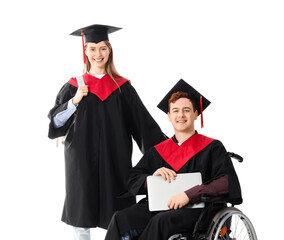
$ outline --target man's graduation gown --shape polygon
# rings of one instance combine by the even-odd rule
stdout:
[[[74,226],[88,228],[98,226],[106,229],[112,215],[115,211],[129,206],[135,202],[135,197],[131,196],[126,199],[120,199],[116,197],[126,190],[124,178],[128,175],[132,165],[131,161],[132,149],[132,136],[143,153],[151,147],[165,139],[164,135],[141,101],[135,90],[127,80],[122,78],[116,78],[119,88],[108,74],[100,79],[88,74],[83,74],[84,80],[89,90],[88,95],[82,99],[74,115],[60,129],[54,126],[53,119],[56,114],[66,109],[68,102],[75,94],[78,87],[75,77],[63,86],[57,96],[55,105],[49,113],[50,122],[48,135],[51,139],[67,135],[65,142],[66,190],[66,197],[62,217],[62,221]]]
[[[149,150],[131,171],[128,186],[129,188],[128,195],[146,194],[146,180],[147,176],[152,175],[158,168],[165,167],[173,170],[179,173],[201,172],[203,184],[208,184],[215,180],[227,175],[228,177],[228,192],[225,196],[226,200],[234,204],[240,204],[242,201],[240,185],[232,163],[223,145],[220,141],[209,138],[199,134],[195,134],[179,146],[175,143],[173,138],[168,139]],[[133,229],[145,229],[139,239],[166,239],[173,234],[183,230],[193,228],[201,210],[199,209],[182,208],[182,209],[157,212],[149,212],[147,200],[140,203],[136,204],[129,208],[118,212],[113,216],[106,239],[116,240],[121,236]]]

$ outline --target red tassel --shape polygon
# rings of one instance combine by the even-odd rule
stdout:
[[[86,60],[85,49],[84,41],[83,30],[81,30],[82,41],[83,49],[83,58],[84,64],[86,64]]]
[[[204,126],[203,117],[203,112],[202,99],[202,95],[200,95],[200,107],[201,121],[201,128],[205,127]]]

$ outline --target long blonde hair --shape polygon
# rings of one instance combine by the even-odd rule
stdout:
[[[119,86],[116,80],[115,81],[115,77],[122,78],[123,78],[117,71],[114,65],[113,56],[113,52],[112,47],[109,41],[104,41],[108,48],[110,52],[108,60],[105,66],[105,70],[106,72],[112,79],[118,87],[120,87]],[[86,57],[86,67],[84,67],[84,73],[87,73],[85,72],[90,71],[91,65],[91,64],[87,56]],[[85,45],[85,50],[87,47],[87,42]]]

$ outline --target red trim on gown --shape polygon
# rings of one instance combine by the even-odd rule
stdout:
[[[118,89],[118,87],[108,74],[105,75],[100,79],[87,73],[86,72],[83,76],[85,84],[88,86],[88,91],[94,94],[98,97],[103,101],[107,99],[114,91]],[[121,86],[128,81],[128,80],[124,78],[114,77],[117,82],[119,86]],[[78,88],[78,86],[76,78],[72,78],[67,82],[70,84]]]
[[[155,146],[155,148],[163,159],[177,172],[195,155],[198,153],[211,143],[214,139],[205,136],[200,134],[195,134],[180,145],[180,146],[175,143],[172,138],[166,140],[159,144]]]

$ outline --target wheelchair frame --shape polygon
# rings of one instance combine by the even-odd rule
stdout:
[[[252,224],[248,217],[242,213],[239,209],[232,207],[228,207],[216,214],[213,220],[213,225],[211,228],[209,235],[207,239],[210,240],[228,239],[237,240],[242,239],[257,240],[256,233]]]
[[[248,217],[239,210],[232,205],[232,207],[228,207],[226,202],[222,198],[218,197],[210,198],[212,197],[203,197],[202,201],[206,203],[210,203],[208,207],[221,205],[220,206],[221,209],[223,205],[223,210],[217,210],[217,212],[212,219],[211,223],[206,232],[199,232],[200,224],[202,222],[206,208],[204,210],[201,214],[199,219],[196,224],[192,235],[184,235],[180,233],[171,236],[168,240],[257,240],[257,236],[253,226],[251,222]],[[228,152],[229,156],[236,159],[240,162],[244,161],[242,157],[232,152]]]

